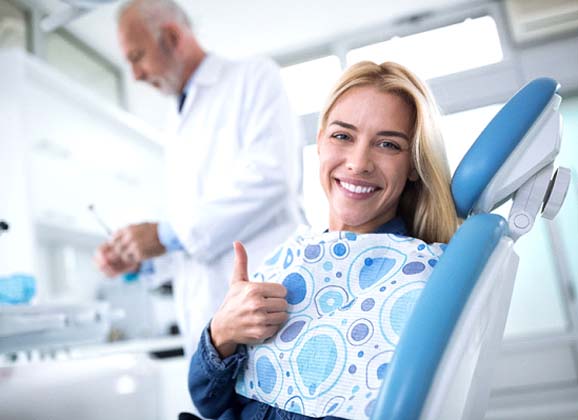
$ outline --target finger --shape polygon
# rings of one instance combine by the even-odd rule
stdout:
[[[98,267],[101,272],[106,276],[110,278],[114,277],[118,274],[116,269],[115,266],[107,263],[104,263],[98,266]]]
[[[242,339],[242,344],[259,344],[274,335],[279,329],[279,325],[270,325],[268,326],[264,326],[254,327],[249,334],[250,338]]]
[[[112,244],[113,250],[116,255],[117,258],[126,260],[127,256],[131,253],[131,243],[127,241],[125,241],[123,237],[118,238],[120,239],[115,240]]]
[[[109,242],[112,244],[119,242],[123,236],[123,231],[122,229],[113,233],[113,235],[109,238]]]
[[[285,298],[266,298],[265,301],[264,306],[264,310],[267,312],[286,312],[288,308],[288,304]]]
[[[93,260],[95,264],[99,267],[104,264],[105,259],[104,256],[103,252],[100,248],[98,249],[97,249],[93,256]]]
[[[267,339],[273,336],[279,329],[279,325],[271,325],[266,327],[263,335],[263,339]]]
[[[120,266],[121,265],[127,269],[132,266],[139,263],[138,262],[138,261],[134,254],[130,252],[126,252],[122,257],[122,263],[118,265]]]
[[[123,255],[123,260],[131,264],[137,263],[138,262],[142,260],[142,254],[137,244],[133,243],[128,246],[127,247],[124,254]]]
[[[248,281],[248,276],[247,263],[248,259],[246,251],[244,247],[240,241],[236,241],[233,243],[235,255],[233,274],[231,282]]]
[[[114,234],[110,239],[109,243],[115,248],[127,248],[130,244],[134,242],[132,233],[129,227],[118,230]]]
[[[100,269],[103,269],[107,267],[110,268],[111,264],[118,260],[118,257],[110,247],[100,247],[95,254],[94,259],[95,262]]]
[[[94,258],[100,260],[105,260],[107,256],[112,250],[112,246],[107,242],[106,242],[97,247],[94,254]]]
[[[119,238],[115,238],[111,239],[110,243],[110,247],[111,251],[118,255],[122,255],[122,251],[123,252],[125,247],[124,243],[121,239],[121,237],[117,237]]]
[[[258,291],[263,297],[270,298],[285,298],[287,294],[287,289],[283,285],[276,283],[254,283]]]
[[[287,312],[276,312],[272,313],[268,313],[267,316],[267,325],[272,326],[278,326],[286,322],[288,318],[288,316]]]

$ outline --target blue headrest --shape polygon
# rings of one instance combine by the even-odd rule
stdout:
[[[548,104],[558,89],[558,83],[550,78],[539,78],[530,82],[516,93],[503,107],[482,132],[462,160],[453,176],[451,188],[457,212],[460,217],[465,218],[469,214],[484,190],[512,152],[521,141]]]

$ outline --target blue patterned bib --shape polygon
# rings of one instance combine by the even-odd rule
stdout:
[[[286,288],[289,307],[289,319],[275,336],[258,345],[248,347],[248,361],[236,384],[236,393],[293,412],[313,417],[334,416],[350,419],[369,418],[383,378],[396,347],[400,333],[420,293],[445,247],[442,243],[429,245],[418,239],[390,234],[356,234],[349,232],[330,232],[319,234],[301,230],[278,249],[254,276],[253,281],[282,283]]]

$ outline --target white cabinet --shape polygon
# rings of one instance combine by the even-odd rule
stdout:
[[[87,209],[89,204],[94,204],[103,219],[114,229],[126,224],[147,220],[157,220],[161,215],[163,174],[160,135],[138,119],[95,96],[35,58],[19,50],[0,50],[0,66],[3,76],[0,82],[0,120],[3,127],[0,136],[0,153],[3,161],[12,162],[0,173],[3,186],[10,185],[8,195],[3,194],[0,201],[0,218],[10,221],[19,219],[28,224],[31,231],[26,240],[29,244],[21,247],[21,252],[29,252],[38,226],[49,227],[54,231],[66,232],[67,238],[73,233],[103,236],[103,231]]]

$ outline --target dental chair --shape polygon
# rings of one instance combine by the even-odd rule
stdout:
[[[559,167],[554,173],[554,160],[560,149],[561,133],[561,119],[558,110],[562,98],[556,94],[558,87],[557,81],[542,77],[529,83],[510,99],[480,135],[461,162],[452,179],[452,191],[458,215],[465,220],[452,239],[425,287],[402,333],[394,356],[388,367],[372,416],[373,420],[476,420],[484,417],[489,396],[493,364],[499,352],[513,288],[519,258],[513,249],[515,241],[530,230],[537,215],[553,220],[563,202],[570,182],[570,170]],[[507,220],[490,212],[511,198],[513,203]]]

